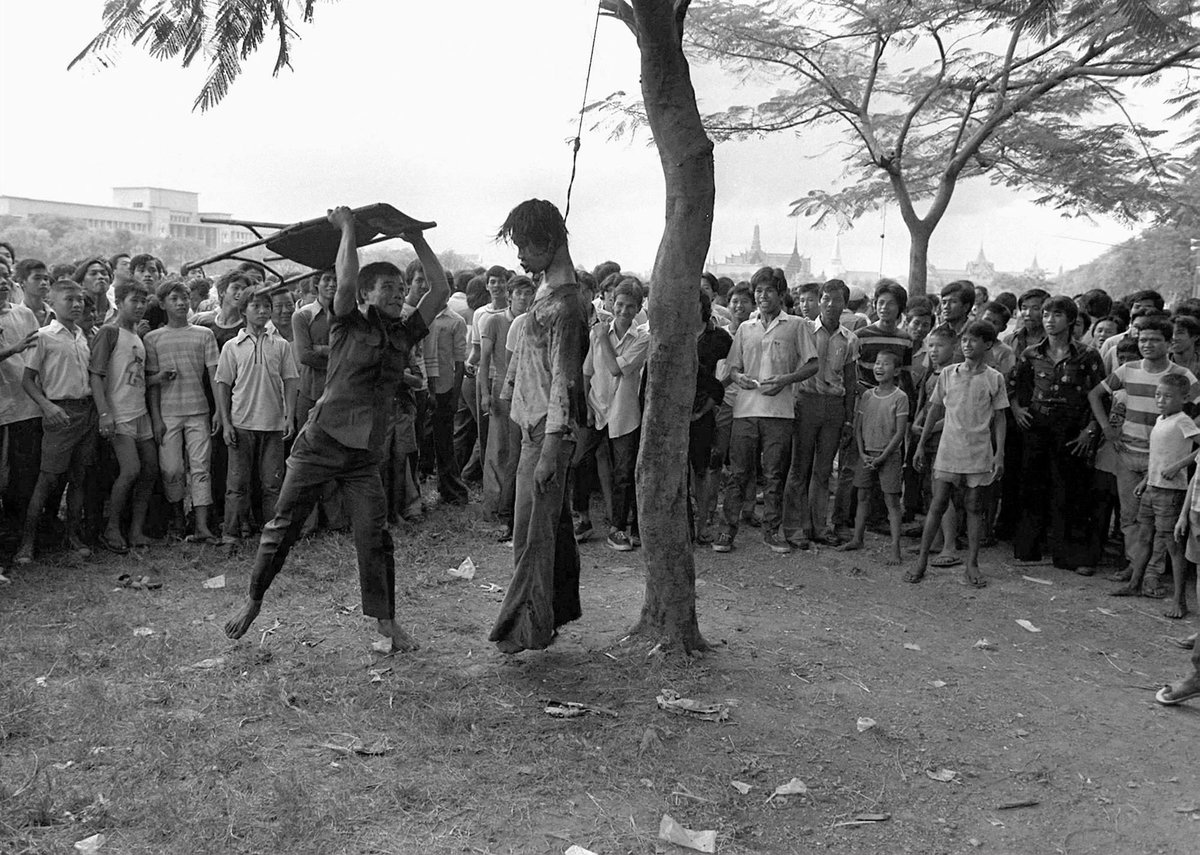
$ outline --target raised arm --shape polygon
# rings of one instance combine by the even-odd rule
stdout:
[[[339,317],[348,315],[358,307],[357,290],[359,266],[353,215],[347,206],[339,206],[328,212],[328,218],[331,224],[340,229],[341,237],[335,265],[338,283],[333,302],[334,316]]]
[[[450,293],[445,273],[439,260],[425,239],[422,231],[404,233],[402,237],[412,245],[422,265],[428,287],[428,290],[417,305],[417,311],[421,316],[427,328],[431,326],[435,317],[446,306]]]

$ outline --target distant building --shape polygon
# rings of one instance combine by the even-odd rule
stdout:
[[[763,251],[761,244],[760,227],[755,224],[750,250],[727,256],[724,261],[708,263],[705,269],[718,277],[726,276],[735,281],[749,280],[755,271],[764,266],[783,269],[789,285],[812,279],[811,258],[798,254],[798,238],[794,243],[791,253],[771,253]]]
[[[194,192],[148,187],[113,187],[113,206],[102,206],[0,195],[0,215],[24,218],[34,215],[56,215],[80,221],[92,229],[109,231],[126,230],[134,234],[157,238],[170,237],[198,241],[211,248],[254,241],[254,235],[242,227],[225,224],[201,222],[201,218],[230,218],[228,213],[199,211],[199,194]]]

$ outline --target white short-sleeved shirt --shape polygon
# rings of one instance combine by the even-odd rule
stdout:
[[[896,435],[901,419],[908,419],[910,408],[907,393],[895,386],[890,392],[881,395],[877,387],[860,394],[858,408],[860,415],[864,451],[868,453],[878,453],[883,451]]]
[[[39,329],[35,345],[26,351],[26,366],[37,373],[44,395],[52,401],[67,399],[91,398],[89,374],[90,348],[79,326],[69,329],[56,320]]]
[[[41,413],[36,403],[25,393],[22,384],[28,350],[0,362],[0,426],[40,417]],[[40,328],[35,314],[25,306],[10,303],[0,309],[0,347],[12,347]]]
[[[243,328],[235,338],[227,342],[220,355],[216,377],[217,382],[229,385],[232,390],[231,416],[235,427],[243,430],[280,431],[286,430],[284,390],[284,381],[299,378],[289,343],[280,337],[266,332],[256,337]]]
[[[600,327],[593,327],[593,339],[584,362],[583,374],[591,378],[588,396],[588,405],[592,412],[596,429],[607,427],[610,438],[624,436],[639,428],[641,421],[641,408],[638,396],[642,373],[648,355],[649,333],[632,323],[624,336],[618,336],[615,330],[610,329],[608,335],[616,353],[621,374],[613,375],[598,352],[600,345],[595,339]]]
[[[1178,490],[1187,490],[1187,475],[1186,468],[1180,471],[1172,478],[1165,477],[1163,471],[1169,466],[1177,462],[1194,449],[1194,438],[1200,435],[1200,428],[1182,411],[1169,416],[1160,415],[1151,430],[1150,436],[1149,465],[1147,473],[1148,486]]]
[[[932,404],[943,404],[946,413],[934,468],[948,473],[975,474],[991,472],[994,465],[994,451],[992,443],[992,420],[995,413],[1009,407],[1005,380],[999,371],[988,366],[977,372],[970,370],[966,363],[956,363],[943,368],[939,374],[931,400]]]
[[[806,320],[782,312],[765,326],[760,318],[753,318],[742,323],[733,336],[733,343],[726,361],[728,369],[740,371],[748,377],[757,380],[792,373],[818,356],[811,324]],[[795,384],[791,384],[770,397],[757,390],[740,389],[733,406],[733,418],[765,417],[794,419]]]

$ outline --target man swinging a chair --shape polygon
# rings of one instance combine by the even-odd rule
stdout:
[[[398,384],[402,380],[412,346],[426,335],[430,323],[446,304],[450,292],[441,264],[418,228],[399,235],[414,247],[430,288],[409,318],[402,319],[405,285],[403,272],[389,262],[374,262],[359,269],[354,216],[348,207],[339,207],[329,212],[328,221],[341,232],[336,264],[337,288],[332,304],[329,363],[325,389],[295,441],[273,519],[263,528],[245,605],[225,625],[225,633],[232,639],[243,637],[259,613],[265,593],[282,566],[328,482],[340,484],[351,519],[359,569],[363,614],[377,620],[379,632],[390,642],[391,651],[412,651],[418,646],[396,621],[393,542],[387,528],[386,505],[379,469],[388,413]]]

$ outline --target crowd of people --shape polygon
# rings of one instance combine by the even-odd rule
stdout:
[[[635,481],[641,430],[650,339],[648,283],[608,260],[587,271],[570,261],[565,225],[554,206],[532,199],[513,210],[498,236],[514,243],[528,276],[497,266],[445,273],[420,233],[404,234],[418,255],[404,270],[383,261],[359,267],[352,216],[343,208],[329,215],[343,239],[336,266],[286,283],[255,262],[243,262],[216,277],[172,274],[151,254],[47,263],[0,241],[0,425],[3,517],[17,568],[62,545],[85,559],[98,547],[120,555],[171,538],[229,546],[251,537],[260,541],[249,600],[226,629],[235,638],[246,631],[295,539],[318,530],[354,528],[366,613],[400,650],[415,645],[395,624],[391,526],[477,499],[503,542],[512,542],[517,572],[491,638],[506,652],[549,645],[558,626],[578,616],[578,544],[595,537],[617,552],[640,546]],[[1192,474],[1200,435],[1200,299],[1184,299],[1168,309],[1160,293],[1053,295],[1040,288],[996,294],[963,279],[920,297],[885,278],[868,290],[839,281],[789,283],[781,270],[764,267],[741,283],[703,273],[697,300],[697,373],[689,436],[689,525],[694,543],[729,554],[746,528],[758,529],[766,548],[782,556],[815,544],[863,550],[869,528],[886,535],[885,563],[905,565],[904,536],[920,539],[902,579],[920,583],[930,568],[963,567],[963,584],[984,588],[979,548],[1007,541],[1016,563],[1047,563],[1089,577],[1108,564],[1114,595],[1166,599],[1170,618],[1186,615],[1185,573],[1200,557],[1200,487]],[[436,499],[422,498],[425,481],[436,483]]]

